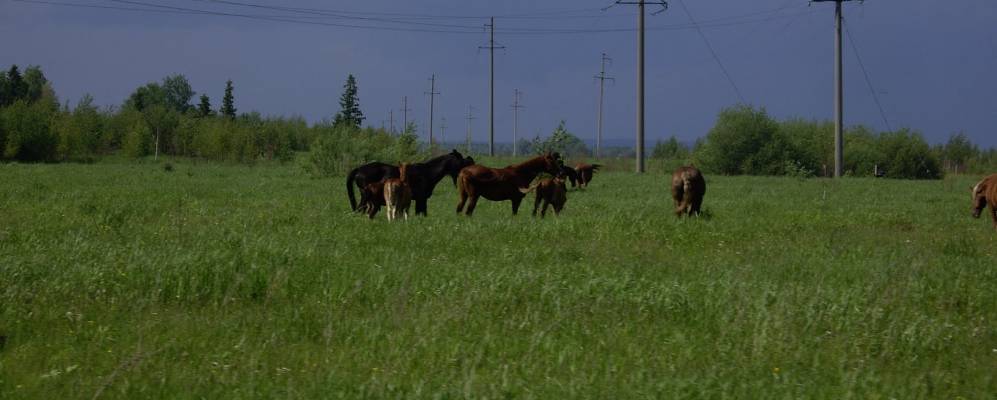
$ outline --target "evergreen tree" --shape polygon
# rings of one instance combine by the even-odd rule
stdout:
[[[4,72],[0,72],[0,108],[10,104],[12,101],[9,100],[8,89],[8,83],[7,76]],[[0,151],[2,151],[2,148],[0,148]]]
[[[5,99],[11,104],[19,100],[24,99],[27,95],[27,83],[25,82],[16,65],[12,65],[7,74],[7,86]]]
[[[203,93],[200,97],[200,102],[198,106],[197,113],[198,117],[204,117],[213,116],[214,112],[211,107],[210,100],[208,96]]]
[[[361,126],[365,118],[359,106],[358,92],[356,80],[352,74],[350,74],[344,86],[344,90],[340,99],[340,112],[335,115],[334,121],[334,126],[339,126],[343,125],[358,128]]]
[[[237,110],[234,106],[233,87],[232,81],[228,80],[226,83],[225,93],[223,99],[223,103],[220,111],[222,115],[228,118],[233,119],[235,118]]]

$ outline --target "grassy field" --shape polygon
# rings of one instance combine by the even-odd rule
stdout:
[[[429,217],[388,225],[382,212],[374,222],[349,212],[342,179],[311,179],[294,165],[245,167],[179,161],[171,173],[158,164],[0,165],[0,353],[0,399],[134,398],[627,398],[994,399],[997,392],[997,235],[986,220],[971,220],[968,189],[976,176],[939,181],[841,180],[707,176],[706,218],[679,220],[672,215],[665,175],[601,172],[587,191],[572,191],[561,218],[533,219],[527,213],[511,218],[509,204],[482,201],[472,219],[455,216],[456,191],[446,179],[431,200]]]

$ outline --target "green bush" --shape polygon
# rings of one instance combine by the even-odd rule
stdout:
[[[51,128],[58,113],[57,105],[41,101],[30,104],[23,100],[18,100],[10,106],[2,110],[3,131],[5,132],[3,157],[20,161],[34,162],[41,161],[55,161],[58,138]]]

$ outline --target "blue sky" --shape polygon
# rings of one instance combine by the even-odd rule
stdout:
[[[272,115],[300,115],[313,122],[333,115],[347,74],[353,73],[359,81],[361,106],[371,125],[380,125],[392,109],[400,126],[402,96],[409,96],[410,119],[418,123],[423,136],[429,118],[428,77],[437,75],[436,133],[446,117],[448,141],[464,136],[468,105],[475,107],[472,133],[477,143],[487,139],[488,53],[477,48],[487,43],[486,16],[496,15],[496,40],[507,48],[496,53],[496,138],[502,142],[511,142],[513,89],[523,91],[519,128],[521,137],[550,132],[562,118],[573,133],[589,141],[595,134],[600,54],[605,51],[613,60],[607,71],[617,80],[606,87],[605,138],[613,142],[632,142],[635,127],[636,7],[619,5],[600,12],[611,0],[534,1],[434,0],[301,1],[243,0],[238,3],[317,9],[309,14],[199,0],[51,0],[62,3],[129,8],[157,8],[137,3],[319,23],[308,24],[204,14],[129,11],[0,0],[0,64],[41,65],[62,100],[74,103],[87,92],[101,105],[120,104],[135,87],[176,72],[186,75],[198,93],[208,94],[217,107],[227,78],[235,81],[237,109]],[[879,129],[908,127],[922,132],[932,142],[943,142],[952,132],[963,131],[983,146],[997,146],[997,2],[991,0],[927,1],[928,0],[846,2],[845,20],[884,111],[881,115],[846,35],[845,46],[845,124],[864,124]],[[776,118],[829,119],[832,115],[833,4],[791,0],[683,0],[748,104],[763,107]],[[674,0],[667,11],[647,18],[646,54],[647,143],[673,135],[690,142],[708,133],[719,110],[740,100],[679,2]],[[341,27],[333,24],[377,26],[373,29]]]

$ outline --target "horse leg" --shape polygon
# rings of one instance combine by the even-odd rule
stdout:
[[[369,219],[374,219],[374,217],[380,209],[380,205],[375,204],[371,203],[368,208],[367,210]]]
[[[542,200],[542,197],[539,191],[540,190],[538,190],[535,197],[534,207],[532,212],[532,216],[536,216],[540,204]]]
[[[697,216],[701,214],[702,197],[698,197],[693,199],[691,210],[691,213]]]
[[[991,212],[992,220],[994,228],[997,229],[997,208],[996,208],[991,204],[990,208]]]
[[[463,190],[459,190],[459,203],[456,210],[457,214],[461,213],[464,207],[468,197],[467,193]]]
[[[469,202],[467,206],[466,213],[465,215],[470,216],[472,215],[479,197],[478,195],[471,195],[470,198]]]
[[[512,213],[513,215],[517,215],[518,211],[518,207],[519,209],[523,197],[515,197],[511,199],[512,203]]]
[[[416,199],[415,202],[416,214],[418,215],[420,214],[424,216],[427,216],[428,203],[428,199]]]
[[[543,203],[543,206],[541,212],[541,218],[545,218],[546,210],[547,212],[548,207],[550,204],[549,202],[545,200]]]

